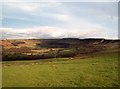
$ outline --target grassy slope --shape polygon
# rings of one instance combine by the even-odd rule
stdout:
[[[117,53],[113,52],[113,53],[104,54],[97,56],[93,58],[89,58],[78,60],[72,60],[64,59],[61,58],[57,59],[58,61],[54,61],[50,62],[50,60],[55,60],[56,59],[54,59],[43,60],[27,61],[9,62],[4,62],[3,65],[3,87],[7,87],[10,86],[15,87],[13,86],[22,87],[63,87],[84,87],[88,86],[92,87],[99,86],[118,86],[118,57]],[[62,61],[59,60],[63,59],[61,60],[64,60]]]

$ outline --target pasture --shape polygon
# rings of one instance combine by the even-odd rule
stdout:
[[[19,61],[7,61],[3,62],[2,67],[3,65],[2,72],[2,86],[5,87],[115,87],[119,86],[118,81],[118,53],[113,51],[114,52],[107,52],[103,54],[97,54],[93,57],[92,57],[81,59],[78,57],[72,58],[74,59],[64,58],[55,58],[39,60]]]

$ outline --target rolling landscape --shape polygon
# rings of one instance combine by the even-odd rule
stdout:
[[[102,87],[109,88],[120,88],[119,79],[119,63],[120,45],[119,47],[120,42],[120,38],[118,35],[119,31],[119,26],[118,19],[120,12],[118,8],[120,3],[115,2],[119,0],[77,0],[79,1],[73,0],[70,1],[66,0],[7,0],[3,0],[0,4],[0,12],[1,10],[0,19],[0,72],[0,86],[2,89],[11,88],[11,89],[18,88],[44,88],[42,89],[52,88],[50,89],[57,88],[61,89],[68,88],[104,88]]]
[[[86,39],[70,38],[65,38],[61,39],[24,39],[10,40],[6,39],[1,42],[3,53],[2,52],[3,79],[3,87],[14,87],[12,86],[21,87],[73,87],[86,87],[84,86],[91,87],[117,87],[119,86],[118,81],[118,59],[119,47],[118,45],[120,41],[118,40],[111,40],[90,38]]]

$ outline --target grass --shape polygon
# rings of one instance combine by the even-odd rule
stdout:
[[[3,87],[114,87],[118,86],[118,55],[116,52],[112,52],[110,53],[102,54],[92,58],[79,59],[79,58],[70,59],[66,58],[50,59],[25,61],[19,61],[3,62],[3,70],[2,68],[3,76],[3,82],[2,80]]]

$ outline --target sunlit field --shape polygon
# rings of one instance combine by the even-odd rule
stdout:
[[[3,87],[117,87],[118,85],[118,53],[116,52],[105,52],[107,53],[97,55],[94,57],[86,58],[82,59],[78,58],[77,57],[72,59],[66,58],[57,58],[40,60],[20,61],[9,61],[3,62],[3,81],[2,79],[3,83],[2,82]]]

